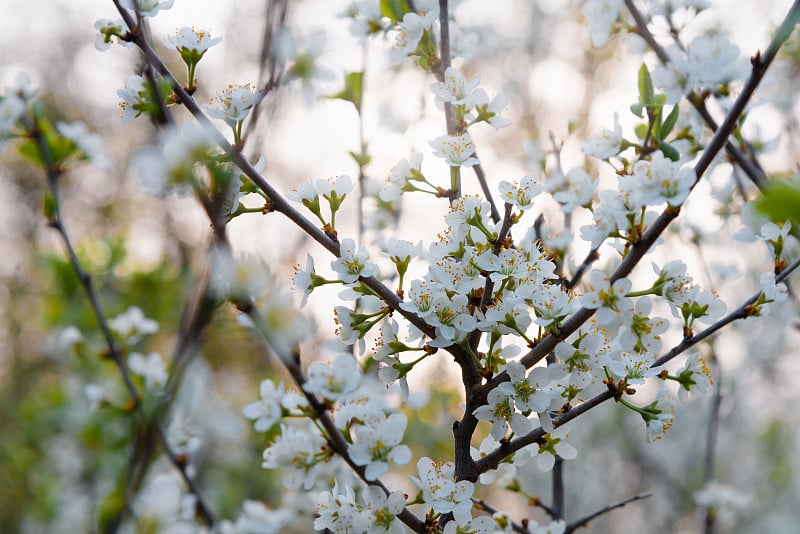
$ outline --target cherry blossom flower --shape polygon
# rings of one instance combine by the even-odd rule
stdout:
[[[133,515],[141,521],[147,521],[161,526],[163,530],[170,530],[179,531],[190,528],[194,524],[193,520],[196,497],[185,492],[182,482],[175,474],[159,473],[152,478],[136,496],[132,503]]]
[[[90,133],[86,124],[80,121],[76,121],[71,123],[59,122],[55,126],[61,135],[70,140],[97,166],[103,168],[109,168],[111,163],[103,152],[101,138],[99,134],[94,134]]]
[[[120,4],[123,8],[137,12],[141,17],[153,17],[161,10],[166,10],[171,8],[175,0],[120,0]]]
[[[303,431],[281,424],[281,433],[277,438],[263,453],[263,460],[262,467],[269,469],[281,468],[286,470],[283,481],[287,488],[292,489],[302,488],[307,491],[312,488],[324,459],[320,452],[325,445],[325,441],[315,428]]]
[[[653,402],[642,409],[641,415],[645,421],[647,430],[647,441],[652,442],[661,439],[666,432],[673,424],[673,417],[675,406],[675,396],[669,388],[662,386]]]
[[[466,481],[454,481],[454,467],[452,463],[437,464],[427,457],[422,457],[417,463],[419,478],[411,476],[411,478],[415,485],[421,489],[423,499],[437,514],[453,513],[455,520],[460,524],[471,520],[472,503],[471,499],[474,489],[473,483]]]
[[[14,131],[25,112],[26,108],[25,102],[21,99],[14,95],[7,95],[0,97],[0,153],[1,153],[7,141],[14,136]]]
[[[144,77],[137,75],[131,75],[126,78],[124,85],[124,89],[117,90],[117,94],[122,100],[119,105],[123,112],[123,115],[120,124],[127,124],[144,112],[146,95],[145,82]]]
[[[367,507],[372,516],[371,521],[373,532],[384,532],[390,534],[402,534],[405,530],[403,525],[397,517],[403,511],[406,501],[403,491],[394,491],[387,496],[381,489],[374,486],[368,486],[364,492],[364,500]]]
[[[555,456],[557,455],[565,460],[570,460],[577,457],[577,450],[570,444],[565,441],[569,436],[569,425],[563,425],[546,433],[544,437],[544,443],[540,443],[537,458],[537,465],[543,472],[549,472],[553,467],[555,463]]]
[[[464,105],[471,94],[480,83],[480,78],[479,76],[467,82],[461,73],[456,67],[448,67],[445,72],[443,82],[436,82],[430,85],[431,90],[436,97],[437,103],[441,104],[446,103],[450,103],[454,105]]]
[[[605,129],[591,137],[581,145],[581,150],[585,155],[604,160],[616,155],[620,152],[622,140],[622,130],[619,121],[619,115],[615,111],[614,116],[614,130],[612,131]]]
[[[403,310],[417,314],[421,317],[425,318],[432,314],[434,310],[433,305],[434,301],[438,296],[440,289],[423,280],[413,280],[407,292],[407,299],[399,305]]]
[[[475,147],[469,134],[466,132],[460,135],[447,135],[439,137],[429,142],[432,148],[435,150],[434,155],[443,158],[449,166],[454,167],[464,166],[467,167],[480,163],[477,158],[472,157],[475,151]]]
[[[705,361],[697,351],[692,351],[687,358],[683,367],[676,374],[676,375],[681,386],[678,391],[678,399],[685,403],[690,397],[701,396],[705,395],[713,382],[710,371],[707,366]]]
[[[346,9],[336,16],[340,18],[349,18],[351,22],[348,28],[351,34],[357,37],[361,43],[365,42],[366,38],[370,35],[383,31],[386,26],[386,19],[381,12],[380,5],[370,0],[351,1]]]
[[[651,315],[652,301],[646,297],[640,297],[635,305],[633,313],[626,316],[626,326],[621,333],[619,339],[620,346],[625,350],[640,352],[648,351],[655,352],[659,351],[661,347],[661,339],[660,335],[667,331],[669,324],[665,319]]]
[[[295,519],[295,512],[288,508],[269,509],[263,502],[252,500],[245,500],[242,504],[242,509],[235,523],[235,532],[238,534],[247,534],[251,533],[266,534],[278,534],[291,526]]]
[[[140,308],[134,306],[129,308],[126,312],[109,320],[109,327],[116,332],[130,343],[134,343],[139,340],[142,336],[151,335],[159,331],[159,324],[155,320],[146,318]]]
[[[315,511],[314,530],[327,530],[338,533],[361,532],[368,532],[370,525],[370,518],[356,501],[355,492],[349,487],[345,485],[343,493],[340,489],[338,481],[336,481],[332,490],[320,493]]]
[[[694,493],[693,497],[696,504],[701,507],[708,508],[720,508],[732,510],[741,510],[747,507],[751,501],[750,497],[732,487],[712,481],[707,483],[702,489]]]
[[[159,353],[153,352],[146,356],[136,352],[130,355],[127,360],[127,367],[134,373],[144,378],[145,382],[145,386],[148,390],[152,390],[160,388],[164,386],[168,379],[168,374],[162,357]]]
[[[157,146],[148,147],[137,154],[134,159],[134,165],[137,169],[140,182],[148,193],[160,196],[173,188],[182,188],[191,184],[195,176],[195,163],[208,160],[213,142],[213,132],[198,123],[173,124],[159,133]]]
[[[564,520],[560,519],[558,520],[554,520],[546,524],[540,524],[533,520],[528,521],[527,529],[530,534],[564,534],[566,527]]]
[[[246,118],[250,110],[260,98],[260,94],[250,83],[243,85],[235,84],[231,84],[226,88],[217,92],[216,96],[211,99],[210,105],[205,106],[206,111],[211,117],[223,120],[230,126],[234,127]]]
[[[216,37],[212,38],[208,30],[197,29],[193,27],[182,26],[174,35],[168,36],[168,40],[177,50],[182,56],[191,52],[195,61],[200,59],[209,48],[218,44],[222,41],[222,37]]]
[[[593,270],[591,274],[591,282],[588,287],[588,292],[578,298],[578,303],[585,308],[597,310],[596,319],[600,325],[608,325],[616,318],[617,314],[625,312],[632,308],[632,302],[625,296],[631,289],[631,281],[626,278],[619,279],[611,285],[609,276],[605,272],[598,270]]]
[[[285,385],[281,382],[276,389],[274,382],[270,380],[263,380],[260,385],[260,393],[261,399],[247,405],[243,408],[242,412],[245,417],[254,421],[254,429],[259,432],[265,432],[281,419],[283,412],[281,402],[285,393]]]
[[[620,189],[629,190],[638,196],[639,202],[648,205],[657,205],[665,202],[671,206],[680,206],[687,197],[696,180],[696,174],[693,168],[689,166],[681,168],[681,162],[674,162],[667,158],[660,151],[653,153],[651,161],[641,160],[635,163],[632,170],[632,175],[620,177]]]
[[[628,384],[632,385],[639,384],[644,384],[647,378],[658,375],[663,370],[661,366],[652,367],[656,360],[655,355],[651,352],[623,352],[619,353],[619,358],[609,362],[607,366],[610,373],[618,378],[625,378]]]
[[[587,0],[583,5],[582,10],[588,24],[592,45],[596,47],[602,47],[607,43],[610,37],[612,25],[615,23],[623,6],[623,0]]]
[[[396,39],[390,50],[389,55],[391,61],[396,64],[400,62],[410,55],[415,53],[425,31],[431,28],[438,18],[439,14],[439,10],[438,5],[434,6],[423,6],[421,2],[417,7],[418,12],[409,12],[404,15],[402,20],[396,27]]]
[[[407,464],[411,457],[411,451],[406,445],[400,445],[407,423],[407,418],[405,414],[399,413],[392,414],[387,417],[384,413],[378,412],[367,418],[364,425],[355,426],[353,443],[347,449],[353,462],[357,465],[366,467],[364,476],[366,480],[374,480],[388,470],[390,460],[399,465]]]
[[[473,122],[478,122],[485,121],[497,130],[508,126],[512,123],[510,120],[500,115],[508,105],[508,98],[506,94],[502,92],[498,93],[490,102],[488,95],[485,90],[478,88],[469,95],[465,104],[468,109],[474,110],[474,117]]]
[[[353,284],[357,282],[360,277],[369,277],[374,275],[377,271],[377,266],[368,259],[368,254],[363,245],[357,249],[354,240],[350,238],[342,239],[340,247],[340,258],[331,262],[331,268],[338,274],[340,279],[346,284]]]
[[[276,42],[276,55],[281,64],[286,65],[285,81],[294,81],[301,84],[307,100],[311,101],[314,94],[314,85],[319,81],[332,80],[335,74],[330,70],[324,67],[320,59],[326,48],[327,40],[325,33],[318,31],[305,36],[295,34],[284,27],[278,34]]]
[[[519,184],[504,180],[500,182],[498,188],[503,200],[517,206],[522,212],[533,207],[533,200],[543,189],[534,175],[527,175],[521,179]]]
[[[507,364],[506,370],[509,376],[509,382],[513,387],[514,393],[513,397],[516,408],[524,413],[536,412],[542,413],[549,409],[553,402],[563,401],[562,394],[564,388],[553,381],[564,377],[565,373],[564,366],[551,365],[546,367],[535,367],[526,375],[525,367],[519,362],[513,361]]]
[[[351,354],[345,353],[338,356],[332,364],[327,364],[323,362],[313,362],[308,369],[308,378],[303,388],[307,393],[316,394],[322,399],[335,400],[356,390],[361,382],[361,374],[356,360]]]
[[[525,333],[533,321],[530,315],[530,308],[521,298],[517,298],[513,293],[509,292],[504,294],[502,298],[493,303],[493,305],[487,308],[482,319],[478,322],[477,326],[480,330],[521,336]]]
[[[477,326],[477,322],[470,312],[467,295],[457,294],[452,297],[448,297],[443,293],[433,301],[433,313],[426,318],[427,322],[436,328],[436,339],[429,343],[433,346],[444,347],[461,340]]]
[[[597,206],[593,207],[594,224],[582,226],[580,229],[582,239],[590,242],[593,249],[598,248],[606,238],[627,226],[627,220],[626,216],[629,211],[623,195],[617,191],[611,190],[604,190],[599,193],[601,203]]]
[[[423,155],[417,152],[412,152],[408,159],[401,159],[391,170],[379,195],[380,199],[386,202],[392,202],[399,199],[401,192],[407,190],[413,190],[414,186],[410,185],[410,181],[423,179],[421,172],[421,163]]]
[[[129,41],[120,38],[128,32],[128,28],[125,22],[121,19],[114,20],[102,18],[96,21],[94,25],[98,32],[95,37],[95,48],[99,51],[104,51],[110,48],[113,41],[127,48],[133,47],[133,43]],[[112,41],[112,37],[117,38]]]
[[[480,406],[473,411],[473,415],[480,421],[488,421],[492,423],[490,434],[495,440],[500,440],[507,434],[509,427],[516,436],[525,435],[533,429],[531,421],[522,414],[516,411],[514,406],[516,395],[513,384],[503,383],[491,390],[487,396],[487,404]]]
[[[572,213],[577,207],[590,207],[595,192],[598,186],[598,181],[597,176],[590,176],[582,167],[576,167],[569,170],[565,176],[558,174],[554,176],[555,179],[550,182],[547,187],[553,194],[553,198],[561,204],[563,213]]]

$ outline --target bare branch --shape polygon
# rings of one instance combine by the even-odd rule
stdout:
[[[639,494],[614,504],[609,505],[582,518],[568,524],[565,530],[565,534],[570,534],[581,528],[588,527],[588,523],[598,517],[614,510],[625,506],[630,503],[651,497],[652,493],[647,493]]]

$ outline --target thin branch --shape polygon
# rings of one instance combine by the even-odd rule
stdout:
[[[500,215],[487,181],[485,173],[481,164],[479,163],[472,166],[472,168],[477,178],[482,191],[490,205],[491,217],[494,223],[498,223],[500,220]],[[480,159],[476,149],[473,155],[475,158]]]
[[[588,523],[600,516],[610,512],[616,509],[621,508],[633,502],[651,497],[652,493],[647,493],[639,494],[614,504],[609,505],[586,516],[568,524],[565,530],[565,534],[570,534],[581,528],[588,527]]]
[[[752,58],[752,72],[741,92],[731,107],[722,124],[712,137],[695,166],[696,180],[692,187],[696,186],[737,125],[738,118],[744,110],[782,44],[787,40],[800,14],[800,0],[796,0],[764,54],[758,53]],[[629,250],[627,255],[609,278],[611,284],[628,275],[671,223],[680,214],[680,207],[672,207],[668,206]],[[554,349],[558,342],[572,334],[594,314],[594,310],[582,308],[561,325],[559,337],[550,334],[538,342],[534,348],[520,360],[528,369],[543,359]],[[505,372],[498,375],[483,387],[486,393],[501,382],[508,380],[508,376]]]
[[[712,481],[714,477],[717,438],[720,420],[720,410],[722,399],[722,383],[721,370],[717,364],[716,352],[712,352],[711,357],[712,368],[716,371],[716,384],[714,385],[712,401],[710,407],[709,412],[704,461],[704,486]],[[704,520],[704,534],[713,534],[715,523],[715,514],[711,507],[707,507],[704,511],[705,515]]]
[[[636,6],[632,0],[625,0],[625,4],[637,25],[634,31],[644,39],[662,63],[666,65],[670,63],[671,59],[666,51],[658,42],[650,31],[646,19]],[[766,176],[758,164],[749,160],[736,145],[726,139],[725,148],[728,153],[759,189],[763,186]],[[688,101],[692,104],[710,129],[715,133],[719,127],[711,116],[702,98],[693,92],[687,96]]]
[[[446,71],[451,65],[450,39],[449,30],[449,11],[448,0],[439,0],[440,41],[440,60],[437,70],[437,74],[440,78],[440,81],[444,81],[444,75]],[[452,103],[446,102],[444,106],[447,130],[448,135],[455,135],[458,129]]]
[[[200,108],[192,96],[188,94],[165,64],[155,53],[150,44],[135,35],[134,42],[147,54],[148,58],[162,76],[169,80],[179,100],[200,124],[208,128],[216,143],[231,160],[269,199],[269,205],[272,210],[283,214],[309,236],[338,258],[341,255],[339,241],[326,234],[311,221],[294,208],[251,164],[237,148],[233,147]],[[360,280],[371,289],[395,311],[400,314],[429,337],[435,338],[435,330],[420,317],[399,307],[402,300],[390,289],[374,277],[362,277]],[[127,24],[134,24],[128,12],[120,7],[120,13]],[[461,348],[449,346],[447,350],[457,356],[461,356]],[[118,0],[112,0],[118,5]]]
[[[715,333],[725,326],[736,320],[752,316],[753,312],[752,306],[763,293],[759,291],[748,299],[738,308],[701,332],[685,338],[677,345],[654,362],[652,367],[661,366]],[[510,441],[502,442],[499,447],[476,462],[477,473],[482,473],[488,470],[496,468],[505,458],[528,445],[541,442],[546,432],[540,427],[526,435]],[[562,426],[599,405],[613,398],[613,394],[609,391],[604,391],[579,405],[565,412],[554,419],[552,424],[556,428]],[[800,266],[800,257],[775,277],[776,283],[782,282],[786,278]]]
[[[261,327],[263,321],[255,304],[250,301],[233,302],[237,307],[251,318],[258,331],[285,367],[314,411],[318,420],[326,432],[330,444],[335,451],[359,477],[366,484],[380,488],[387,495],[391,494],[389,490],[379,479],[368,481],[365,475],[366,467],[357,465],[353,461],[348,452],[349,444],[331,417],[326,407],[312,394],[307,392],[304,387],[306,380],[300,365],[299,353],[296,348],[294,354],[288,354],[282,351],[279,344],[275,343],[268,331]],[[397,516],[403,523],[415,532],[423,534],[427,532],[425,523],[405,507]]]
[[[473,497],[471,500],[477,510],[481,510],[493,515],[501,511],[495,508],[482,499],[478,499]],[[529,534],[529,530],[521,524],[509,519],[512,530],[521,534]]]
[[[564,475],[563,471],[564,467],[564,461],[560,456],[556,455],[555,458],[555,462],[551,472],[552,502],[552,507],[555,514],[554,519],[563,519],[565,516],[565,494]]]
[[[580,282],[586,272],[597,259],[599,259],[599,255],[598,248],[592,248],[588,253],[578,268],[574,272],[572,277],[567,284],[567,289],[574,289]]]
[[[285,26],[288,13],[289,0],[266,0],[267,4],[261,50],[259,61],[259,72],[258,79],[259,95],[251,111],[252,118],[249,122],[242,137],[243,143],[254,132],[260,118],[262,104],[271,91],[279,87],[281,82],[282,70],[276,58],[275,46],[278,35]]]
[[[84,268],[75,250],[66,228],[61,209],[59,181],[62,173],[53,163],[49,149],[36,122],[32,121],[26,125],[39,150],[47,177],[48,187],[53,198],[54,208],[53,218],[50,222],[51,227],[57,230],[65,247],[69,261],[86,295],[105,342],[110,357],[119,371],[132,401],[132,408],[138,416],[142,417],[149,429],[154,430],[165,452],[181,475],[190,491],[196,498],[197,512],[205,523],[210,526],[216,522],[216,517],[205,501],[199,487],[186,470],[186,465],[172,450],[160,426],[152,421],[147,421],[142,411],[141,396],[132,379],[130,372],[114,339],[105,314],[101,306],[92,278]],[[149,455],[148,451],[134,451],[133,458],[138,457],[138,453]]]

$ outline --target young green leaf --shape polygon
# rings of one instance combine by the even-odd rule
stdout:
[[[336,94],[330,95],[326,98],[336,99],[340,99],[351,102],[360,112],[361,107],[363,84],[363,72],[350,72],[345,74],[345,82],[344,89]]]
[[[390,19],[392,23],[396,23],[403,18],[404,14],[410,10],[410,9],[406,0],[380,0],[380,7],[382,15]]]
[[[757,210],[766,215],[772,220],[777,222],[790,221],[795,225],[800,224],[800,179],[789,179],[773,180],[767,183],[763,190],[763,195],[754,202]]]
[[[655,103],[655,95],[652,80],[646,64],[642,63],[638,73],[639,102],[647,106]]]
[[[666,118],[661,126],[660,131],[660,139],[665,139],[673,129],[676,123],[679,116],[679,106],[676,104]]]

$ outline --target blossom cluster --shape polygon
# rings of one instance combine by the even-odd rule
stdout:
[[[720,295],[697,284],[684,260],[672,260],[641,270],[641,258],[660,244],[658,222],[679,215],[705,170],[695,163],[704,135],[682,97],[723,96],[743,73],[739,50],[721,35],[701,35],[684,46],[676,40],[661,67],[639,69],[639,100],[629,108],[638,119],[631,136],[615,112],[612,125],[580,143],[585,163],[563,170],[560,149],[539,157],[533,169],[484,186],[484,196],[461,193],[465,167],[484,179],[471,129],[483,121],[498,130],[509,126],[507,96],[500,91],[491,99],[466,60],[476,41],[452,14],[443,21],[437,0],[416,0],[410,10],[400,3],[352,2],[341,15],[362,44],[377,34],[391,37],[385,56],[398,69],[408,57],[436,78],[426,95],[441,113],[448,130],[392,167],[380,190],[366,186],[371,158],[362,139],[357,183],[345,173],[328,179],[308,178],[284,196],[303,208],[298,212],[260,174],[268,164],[244,165],[237,159],[247,140],[244,125],[269,90],[250,84],[228,84],[204,108],[195,105],[198,63],[222,38],[186,25],[167,38],[187,67],[187,84],[151,66],[128,76],[118,92],[124,125],[143,115],[166,125],[134,159],[144,189],[155,195],[196,193],[215,227],[201,299],[210,309],[228,300],[241,326],[276,354],[294,384],[267,377],[241,413],[261,439],[261,467],[279,471],[287,491],[317,495],[304,511],[316,531],[401,533],[414,505],[424,508],[417,530],[449,533],[510,532],[512,521],[502,510],[488,515],[476,500],[485,486],[498,485],[523,495],[518,479],[531,464],[545,472],[578,456],[572,422],[588,399],[606,398],[641,417],[647,442],[660,440],[674,423],[677,404],[708,392],[715,381],[703,351],[692,349],[700,325],[716,325],[728,310]],[[318,273],[313,254],[294,272],[293,285],[305,307],[315,289],[328,284],[342,288],[332,312],[337,341],[310,362],[302,361],[317,329],[261,258],[233,255],[223,225],[245,214],[282,212],[336,256]],[[183,480],[159,473],[129,504],[130,511],[142,524],[192,529],[200,496],[192,486],[204,440],[176,409],[161,439]],[[408,400],[421,387],[414,374],[446,352],[457,363],[466,386],[455,460],[434,460],[405,434],[415,423]],[[170,363],[146,345],[161,326],[134,306],[107,321],[112,350],[133,397],[130,410],[140,407],[139,388],[146,402],[170,400],[183,360]],[[438,238],[426,245],[422,240],[370,239],[369,228],[353,237],[335,223],[338,212],[373,195],[376,203],[392,204],[419,192],[449,203]],[[330,73],[320,64],[326,40],[318,33],[305,40],[283,27],[275,31],[273,53],[287,83],[299,81],[307,90]],[[767,244],[774,269],[761,275],[759,293],[739,312],[742,317],[765,315],[789,295],[779,275],[787,265],[792,224],[763,223],[755,237]],[[55,147],[66,146],[53,163],[55,170],[76,159],[104,163],[99,140],[81,123],[59,123],[46,131]],[[217,532],[238,533],[289,529],[299,514],[289,508],[269,509],[260,501],[246,500],[238,519],[212,525]],[[33,137],[31,95],[22,84],[0,97],[0,142]],[[582,6],[593,46],[602,46],[628,25],[622,0],[587,0]],[[136,44],[143,32],[120,20],[98,20],[95,47]],[[119,0],[122,16],[151,17],[173,6],[173,0]],[[677,9],[693,14],[706,6],[702,0],[654,3],[650,17],[672,18]],[[417,496],[387,489],[383,481],[407,464],[417,468],[406,480]],[[91,383],[83,389],[94,411],[116,402],[104,385]],[[171,124],[170,107],[189,102],[200,123]],[[566,523],[554,513],[549,524],[526,523],[528,532],[564,532]],[[73,349],[84,344],[83,333],[67,330],[60,343]],[[223,120],[234,138],[231,145],[207,118]],[[260,194],[265,206],[249,209],[242,199],[248,193]],[[56,211],[44,204],[52,226],[59,227]],[[708,507],[715,499],[701,492],[696,501]],[[448,23],[452,47],[440,47]],[[572,260],[577,250],[589,252],[583,264]],[[670,351],[674,331],[684,342]],[[685,352],[682,367],[668,361]],[[437,158],[423,171],[425,153]],[[350,98],[361,117],[360,96]],[[613,172],[613,179],[600,179],[602,171]],[[653,383],[659,390],[645,401]]]

